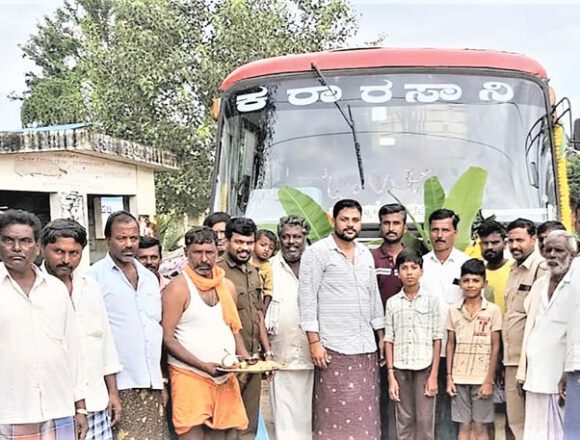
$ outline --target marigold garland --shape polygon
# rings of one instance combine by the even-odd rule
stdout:
[[[555,125],[554,130],[555,156],[556,162],[556,178],[558,183],[560,202],[561,221],[569,232],[573,232],[572,211],[570,205],[570,189],[568,179],[568,173],[566,157],[566,148],[568,144],[568,139],[564,132],[564,128],[560,125]]]

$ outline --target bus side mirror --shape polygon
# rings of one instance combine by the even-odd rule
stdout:
[[[580,119],[576,119],[574,122],[573,132],[572,137],[572,145],[575,150],[580,150]]]

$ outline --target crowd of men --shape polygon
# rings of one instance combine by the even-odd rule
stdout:
[[[103,230],[109,252],[84,272],[80,268],[88,238],[85,228],[72,219],[55,219],[43,227],[33,213],[11,209],[0,215],[0,343],[5,360],[0,365],[0,440],[63,440],[252,439],[256,437],[260,415],[262,380],[267,380],[276,438],[282,440],[388,439],[390,430],[401,440],[493,439],[494,402],[505,401],[508,427],[516,440],[580,440],[580,266],[576,241],[558,221],[537,225],[521,217],[505,225],[489,219],[476,229],[481,259],[473,258],[455,247],[460,218],[447,208],[435,211],[427,219],[432,250],[424,255],[402,243],[407,230],[407,211],[400,204],[387,204],[378,211],[382,244],[372,251],[357,239],[362,229],[362,207],[356,200],[344,199],[334,204],[332,234],[309,245],[310,226],[302,216],[280,217],[276,234],[258,229],[251,219],[214,212],[184,235],[186,266],[170,280],[159,273],[162,251],[158,239],[140,236],[140,222],[127,211],[111,213]],[[263,374],[224,372],[224,360],[235,356],[244,361],[283,359],[286,369]],[[395,427],[388,425],[394,411]]]

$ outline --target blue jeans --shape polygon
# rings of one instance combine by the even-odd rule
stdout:
[[[564,420],[564,440],[575,440],[580,439],[580,370],[567,374],[565,411]]]

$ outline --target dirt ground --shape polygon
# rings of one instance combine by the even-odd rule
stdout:
[[[269,385],[266,381],[262,381],[262,385],[261,406],[262,412],[270,440],[276,440],[274,429],[273,417],[272,416],[268,389]],[[495,418],[495,427],[494,440],[511,440],[511,436],[506,436],[506,426],[505,413],[502,408],[497,408]],[[395,439],[395,437],[392,432],[390,438]],[[394,426],[394,419],[391,425]],[[266,440],[262,438],[256,440]]]

